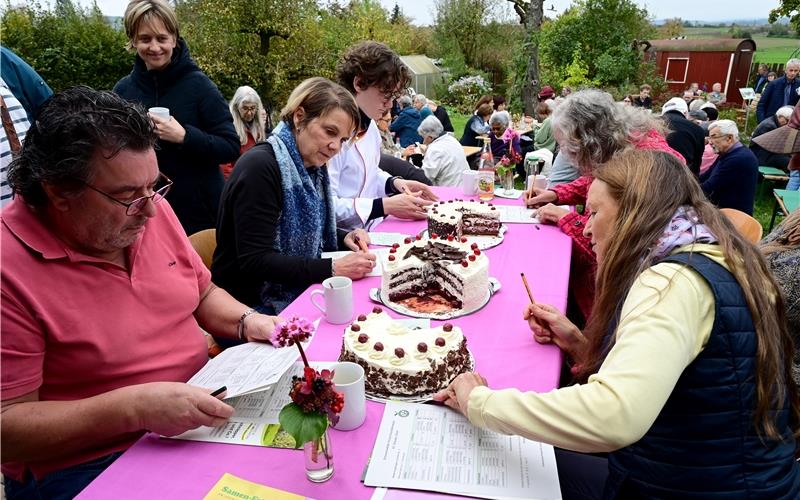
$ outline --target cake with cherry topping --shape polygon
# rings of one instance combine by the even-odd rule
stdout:
[[[457,238],[473,235],[498,236],[501,225],[499,218],[499,212],[493,204],[484,201],[464,200],[455,199],[430,205],[427,209],[428,235],[436,234],[443,238],[451,235]]]
[[[466,237],[456,238],[452,235],[440,238],[437,234],[432,234],[430,238],[406,238],[403,244],[393,245],[383,266],[382,281],[382,298],[419,312],[444,313],[459,309],[472,311],[484,304],[488,291],[488,278],[489,260],[476,243],[469,243]]]
[[[377,306],[370,314],[360,315],[345,331],[339,361],[348,361],[357,363],[365,369],[365,390],[370,394],[382,397],[427,395],[445,388],[453,378],[459,374],[470,370],[471,364],[466,341],[460,328],[449,323],[432,328],[410,330],[403,324],[394,320]]]

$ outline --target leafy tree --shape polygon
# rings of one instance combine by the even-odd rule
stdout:
[[[541,87],[539,71],[540,65],[539,57],[540,43],[540,33],[543,20],[543,0],[509,0],[513,5],[514,9],[526,31],[523,47],[525,66],[525,71],[522,78],[517,78],[515,83],[521,90],[524,112],[529,115],[533,115],[537,95]]]
[[[666,21],[658,30],[658,35],[662,38],[674,38],[682,36],[684,32],[684,28],[685,24],[680,18],[674,18]]]
[[[768,37],[786,37],[790,36],[790,31],[788,25],[777,23],[770,25],[768,32]]]
[[[769,22],[774,23],[781,17],[790,17],[790,24],[796,33],[800,36],[800,0],[779,0],[780,4],[777,8],[771,10],[769,16]]]
[[[437,0],[435,5],[436,11],[436,22],[434,32],[434,39],[444,60],[462,58],[464,66],[473,67],[479,67],[481,62],[480,56],[483,46],[483,25],[491,5],[491,0]],[[458,54],[452,54],[453,50]]]
[[[118,80],[131,71],[134,56],[124,49],[127,39],[122,30],[111,27],[95,4],[90,8],[82,8],[73,4],[71,0],[59,0],[53,10],[46,10],[37,2],[22,6],[12,7],[10,3],[6,3],[0,26],[2,30],[3,44],[28,62],[38,72],[54,91],[58,91],[81,83],[97,89],[111,89]]]
[[[579,0],[575,5],[557,19],[543,26],[541,48],[543,67],[551,68],[548,76],[556,79],[549,83],[561,83],[566,76],[564,68],[573,62],[575,51],[581,51],[581,60],[588,65],[587,78],[593,80],[604,86],[616,86],[626,84],[635,78],[641,61],[640,53],[634,48],[637,40],[651,38],[655,31],[647,19],[647,11],[640,8],[631,0]]]

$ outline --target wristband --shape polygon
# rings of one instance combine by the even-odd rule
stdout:
[[[245,333],[245,329],[244,322],[247,317],[257,311],[252,308],[250,308],[242,314],[239,320],[238,325],[237,332],[237,336],[240,341],[246,342]]]

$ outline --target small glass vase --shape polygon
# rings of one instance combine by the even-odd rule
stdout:
[[[514,190],[514,177],[515,173],[513,168],[509,168],[504,174],[501,179],[505,195],[512,195]]]
[[[326,481],[332,477],[334,470],[333,456],[331,442],[328,434],[329,430],[327,428],[320,438],[308,442],[303,445],[305,466],[307,478],[311,481],[317,483]]]

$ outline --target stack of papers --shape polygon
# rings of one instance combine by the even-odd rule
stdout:
[[[523,207],[525,206],[496,205],[497,210],[500,212],[500,223],[513,223],[538,224],[542,222],[537,217],[533,217],[537,209],[529,208]],[[559,205],[559,208],[570,209],[570,205]]]
[[[370,273],[367,273],[366,276],[382,276],[383,268],[383,262],[387,259],[389,252],[389,248],[381,248],[377,249],[370,249],[370,252],[376,255],[376,264]],[[321,254],[321,258],[325,258],[338,259],[352,253],[351,251],[338,251],[334,252],[324,252]]]
[[[364,482],[368,486],[415,489],[486,498],[521,498],[556,499],[561,497],[553,446],[515,436],[507,436],[474,427],[464,416],[446,407],[411,403],[387,402]]]

